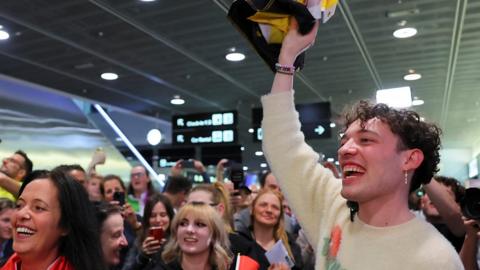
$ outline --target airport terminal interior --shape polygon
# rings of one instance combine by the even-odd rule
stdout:
[[[347,258],[348,248],[356,247],[347,224],[377,225],[374,218],[367,221],[356,200],[348,199],[349,183],[368,174],[359,164],[341,165],[341,147],[353,137],[346,136],[343,113],[362,99],[374,104],[383,103],[400,110],[414,110],[420,117],[416,123],[433,122],[441,128],[439,175],[455,180],[455,188],[475,190],[470,216],[455,189],[449,193],[457,201],[446,223],[451,235],[446,237],[458,251],[477,234],[470,254],[460,262],[454,249],[454,262],[468,270],[478,270],[478,254],[480,135],[480,1],[468,0],[114,0],[0,0],[0,157],[3,161],[0,173],[0,216],[4,214],[3,191],[15,200],[19,191],[18,216],[28,204],[28,185],[43,183],[9,175],[7,166],[21,166],[17,150],[22,150],[33,161],[33,170],[51,170],[62,164],[78,164],[86,170],[86,186],[90,201],[100,204],[104,201],[122,205],[111,212],[122,218],[124,229],[110,255],[103,249],[104,262],[112,269],[136,269],[129,262],[152,264],[159,260],[169,264],[170,242],[178,241],[181,267],[140,269],[194,269],[185,266],[190,257],[176,238],[192,215],[212,211],[205,204],[217,207],[222,201],[200,201],[202,205],[189,202],[197,191],[214,194],[210,186],[220,187],[232,211],[228,222],[221,211],[227,233],[247,231],[248,237],[262,252],[256,260],[262,270],[315,269],[356,269]],[[349,201],[344,203],[346,227],[319,234],[307,230],[317,226],[309,211],[326,205],[298,208],[293,190],[284,192],[289,201],[284,200],[276,183],[269,189],[268,175],[274,160],[300,154],[298,149],[277,150],[264,141],[262,98],[270,92],[273,78],[293,76],[294,101],[306,143],[318,154],[318,162],[342,179],[342,196]],[[297,68],[277,62],[282,40],[289,28],[293,12],[301,30],[306,24],[301,18],[314,15],[320,21],[315,42],[294,62]],[[277,266],[267,253],[275,249],[272,243],[262,245],[254,228],[272,228],[257,220],[257,198],[274,194],[281,203],[279,214],[273,239],[282,245],[282,256],[293,261],[288,267]],[[404,190],[413,197],[406,216],[422,218],[432,223],[423,199],[433,197],[431,204],[437,203],[430,187]],[[27,226],[16,229],[13,238],[14,255],[6,262],[6,268],[20,259],[26,265],[30,262],[15,241],[35,236],[38,231]],[[170,191],[176,177],[188,179],[184,197],[172,199]],[[164,226],[154,220],[158,203],[162,205],[169,224],[156,235],[151,229]],[[230,268],[218,262],[202,269],[234,269],[231,258],[224,257]],[[270,97],[265,98],[265,111],[283,113],[283,107],[275,108]],[[288,245],[291,229],[304,257],[296,257],[293,243]],[[291,143],[281,137],[291,135],[291,129],[284,129],[269,139]],[[123,190],[107,190],[106,182],[118,178]],[[241,210],[250,210],[244,217],[252,225],[237,228]],[[136,191],[137,180],[145,176],[149,190]],[[407,184],[414,177],[406,170],[404,175],[391,174]],[[0,265],[5,264],[3,238],[0,227]],[[158,241],[165,250],[160,260],[159,247],[151,248],[150,241]],[[238,251],[235,270],[247,270],[238,265],[243,253]],[[307,192],[313,192],[301,179],[294,179]],[[75,263],[75,267],[96,270],[96,266]],[[276,169],[292,177],[291,173],[277,163]],[[373,191],[389,185],[382,183],[368,188]],[[400,224],[387,219],[380,227]],[[328,242],[312,245],[311,241],[318,238]],[[210,237],[206,244],[223,245]],[[203,228],[217,222],[202,220]],[[476,221],[462,221],[462,214]],[[173,214],[185,217],[178,223]],[[403,218],[400,206],[396,219]],[[70,229],[66,236],[80,232]],[[207,214],[208,218],[217,218],[217,214]],[[53,179],[56,168],[48,176]],[[311,200],[320,200],[312,193]],[[97,224],[107,224],[105,218]],[[376,265],[372,269],[386,269]]]

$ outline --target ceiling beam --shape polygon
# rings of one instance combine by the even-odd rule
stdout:
[[[440,122],[442,128],[446,129],[448,114],[450,103],[451,94],[453,90],[453,85],[455,73],[463,30],[463,27],[467,8],[468,0],[457,0],[457,2],[454,20],[449,57],[447,68],[447,71],[443,99]]]
[[[346,24],[351,33],[354,40],[358,48],[374,82],[378,90],[379,89],[383,89],[383,85],[377,69],[374,63],[360,31],[350,10],[346,0],[340,0],[338,7],[343,16]]]

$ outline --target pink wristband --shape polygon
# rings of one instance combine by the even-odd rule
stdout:
[[[286,65],[282,65],[278,63],[276,63],[275,66],[276,72],[283,74],[292,75],[295,73],[295,67],[293,66]]]

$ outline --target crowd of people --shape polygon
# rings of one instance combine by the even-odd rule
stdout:
[[[194,161],[194,166],[204,178],[204,184],[195,185],[182,174],[182,160],[176,163],[164,188],[157,189],[144,166],[136,166],[131,169],[128,183],[116,175],[100,176],[91,165],[85,171],[80,165],[61,165],[51,170],[33,170],[33,164],[25,152],[19,150],[9,157],[4,158],[0,172],[0,269],[44,270],[69,269],[84,270],[117,269],[128,270],[183,269],[187,270],[268,269],[457,269],[478,270],[479,221],[463,218],[459,203],[465,188],[455,179],[436,176],[439,159],[440,131],[435,125],[422,121],[415,112],[393,109],[381,104],[373,105],[362,101],[345,113],[345,128],[338,151],[341,175],[333,164],[321,164],[317,153],[305,143],[294,104],[293,79],[295,58],[314,42],[318,23],[310,34],[300,35],[294,22],[283,42],[278,61],[279,69],[275,76],[270,94],[262,98],[264,109],[263,131],[264,135],[263,148],[272,172],[265,172],[259,178],[259,189],[245,185],[235,188],[223,175],[227,160],[223,159],[217,164],[217,181],[211,184],[201,161]],[[280,259],[270,255],[274,251],[281,254]],[[245,259],[250,267],[242,266]]]

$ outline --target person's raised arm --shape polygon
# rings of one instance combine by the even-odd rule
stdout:
[[[217,163],[216,170],[216,181],[219,182],[223,183],[224,181],[224,174],[225,164],[227,164],[229,160],[224,158]]]
[[[307,49],[314,43],[317,33],[319,22],[317,21],[311,32],[305,35],[301,35],[298,31],[298,24],[294,18],[292,17],[289,31],[282,43],[282,47],[279,55],[278,64],[284,67],[293,67],[294,62],[297,56],[301,53]],[[288,74],[277,72],[273,81],[271,93],[282,92],[287,91],[291,91],[293,87],[293,74]]]
[[[463,236],[465,233],[465,228],[462,219],[462,215],[460,207],[458,203],[449,195],[448,191],[449,187],[447,187],[441,184],[434,179],[432,179],[429,184],[423,186],[428,196],[435,207],[438,211],[442,219],[453,234],[457,236]]]
[[[460,252],[460,257],[465,268],[465,270],[479,270],[479,266],[477,263],[476,257],[477,253],[478,243],[480,236],[480,229],[479,231],[480,222],[473,220],[465,220],[464,222],[466,229],[466,234],[464,242],[462,248]]]

